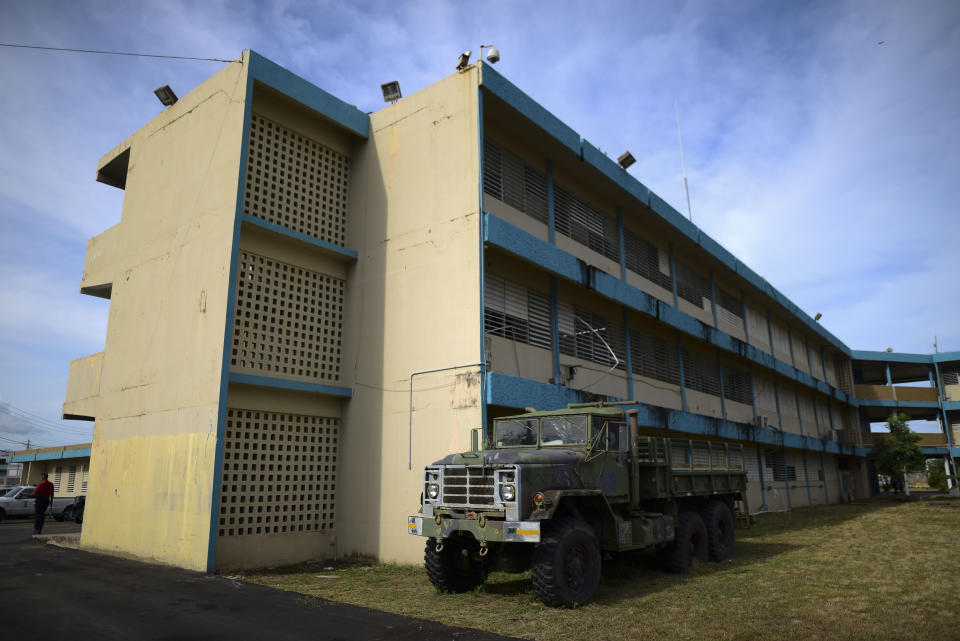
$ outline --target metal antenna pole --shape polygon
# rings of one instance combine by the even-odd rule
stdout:
[[[675,100],[675,109],[681,157],[681,164],[685,189],[688,208],[688,215],[691,222],[692,222],[692,213],[688,183],[687,174],[686,176],[684,156],[680,126],[678,101]]]

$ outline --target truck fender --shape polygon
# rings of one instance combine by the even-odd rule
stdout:
[[[562,505],[563,511],[588,523],[598,523],[597,534],[602,546],[605,541],[617,538],[618,524],[622,520],[617,517],[602,491],[598,490],[564,489],[564,490],[543,491],[544,499],[542,506],[531,513],[530,519],[543,521],[553,519]]]

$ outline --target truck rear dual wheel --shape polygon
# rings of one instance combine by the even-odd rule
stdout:
[[[676,573],[686,572],[691,566],[693,562],[705,562],[708,558],[708,545],[707,530],[701,517],[698,513],[690,511],[684,511],[679,513],[674,541],[663,548],[658,549],[658,555],[662,566],[667,572]]]
[[[424,557],[425,569],[431,583],[442,592],[462,593],[475,589],[486,580],[486,567],[479,553],[480,544],[471,536],[459,535],[443,540],[442,550],[437,550],[437,541],[433,536],[427,539]]]
[[[734,519],[729,507],[723,501],[709,501],[702,510],[702,517],[706,528],[709,557],[711,561],[719,562],[728,560],[733,557],[734,552],[735,534]]]
[[[532,579],[535,593],[544,604],[554,607],[573,607],[587,603],[591,600],[600,582],[602,560],[598,542],[592,529],[582,520],[565,517],[552,522],[544,537],[534,550],[532,561]]]

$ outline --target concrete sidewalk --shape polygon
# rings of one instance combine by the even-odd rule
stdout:
[[[269,639],[273,641],[296,640],[429,640],[488,641],[507,637],[341,604],[232,580],[224,577],[147,564],[42,543],[32,537],[32,522],[10,520],[0,523],[0,606],[3,638],[20,641],[76,638],[105,640],[218,640]],[[80,531],[76,524],[47,522],[42,538],[64,538],[69,543],[69,533]]]

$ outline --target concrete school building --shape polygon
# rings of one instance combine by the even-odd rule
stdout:
[[[587,399],[634,400],[647,431],[685,438],[731,438],[746,444],[752,508],[774,510],[865,496],[870,492],[864,455],[867,424],[857,384],[892,388],[870,368],[855,369],[856,354],[646,187],[486,64],[475,63],[370,115],[361,111],[251,51],[225,67],[106,154],[97,165],[97,180],[125,191],[121,222],[89,241],[80,292],[110,300],[105,351],[72,362],[64,416],[96,420],[82,546],[200,570],[263,566],[358,553],[393,561],[420,562],[423,542],[405,534],[405,516],[418,508],[423,465],[470,445],[470,430],[527,407],[551,409]]]
[[[44,473],[48,474],[48,480],[53,483],[56,496],[79,496],[87,493],[89,478],[91,443],[78,444],[41,448],[35,448],[8,452],[7,458],[8,464],[19,466],[19,477],[14,484],[35,485],[40,482]]]

